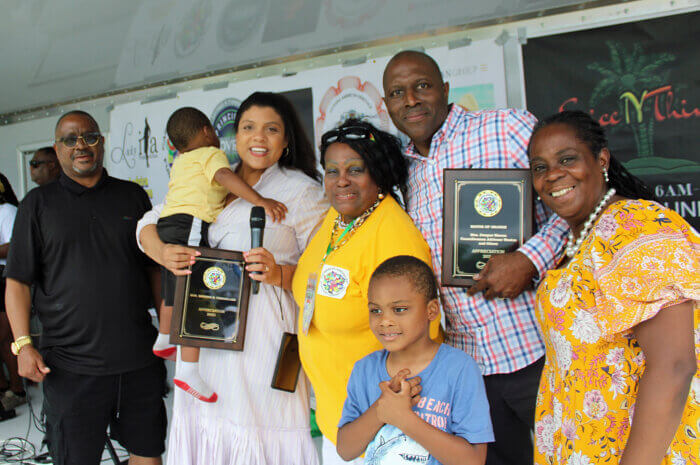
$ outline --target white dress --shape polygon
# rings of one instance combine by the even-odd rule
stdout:
[[[14,223],[17,211],[17,207],[9,203],[0,204],[0,245],[5,244],[10,242]],[[0,265],[6,265],[6,259],[3,257],[0,261]]]
[[[218,401],[210,404],[198,400],[176,388],[168,444],[167,465],[220,465],[235,464],[258,465],[318,465],[317,453],[310,435],[309,383],[302,371],[295,393],[272,389],[270,385],[283,332],[295,333],[298,310],[291,293],[275,286],[261,284],[259,294],[250,296],[244,352],[202,349],[200,353],[200,375],[218,393]],[[308,241],[310,233],[326,213],[328,206],[322,187],[300,171],[282,169],[276,164],[266,170],[253,188],[263,196],[283,202],[289,210],[283,223],[273,223],[268,216],[264,232],[263,245],[280,264],[296,264]],[[224,209],[208,230],[211,247],[242,251],[250,250],[250,235],[249,218],[252,205],[242,199],[236,199]],[[141,220],[138,228],[157,222],[158,210],[158,206]]]

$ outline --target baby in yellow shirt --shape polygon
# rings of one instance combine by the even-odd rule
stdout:
[[[172,165],[165,205],[157,224],[157,232],[162,242],[193,246],[209,246],[207,238],[208,228],[225,206],[225,199],[229,192],[257,206],[262,206],[267,214],[275,221],[283,220],[287,209],[284,204],[261,196],[230,169],[228,158],[220,148],[220,142],[213,127],[204,113],[192,107],[185,107],[177,110],[170,116],[166,128],[169,139],[180,153]],[[200,378],[198,365],[199,348],[182,346],[181,351],[181,361],[174,384],[203,402],[216,402],[217,394]],[[153,348],[154,355],[168,359],[175,359],[176,347],[169,342],[169,332],[172,314],[175,285],[175,275],[163,268],[162,292],[164,303],[160,313],[159,334]]]

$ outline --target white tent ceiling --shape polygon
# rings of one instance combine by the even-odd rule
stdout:
[[[585,8],[623,1],[538,0],[141,0],[0,0],[3,14],[0,18],[0,118],[85,98],[100,96],[213,73],[363,46],[387,39],[443,30],[463,25],[478,25],[537,15],[549,14],[572,8]]]

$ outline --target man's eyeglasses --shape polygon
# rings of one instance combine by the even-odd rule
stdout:
[[[50,160],[30,160],[29,163],[30,166],[34,168],[36,168],[42,165],[43,164],[49,163],[52,161]]]
[[[57,139],[57,142],[61,142],[67,147],[71,148],[76,146],[79,139],[82,139],[85,144],[89,146],[93,146],[97,145],[101,137],[101,133],[87,133],[80,136],[75,136],[73,135]]]
[[[345,140],[359,140],[368,139],[372,141],[376,141],[370,130],[362,126],[347,126],[340,128],[331,130],[325,133],[322,137],[322,145],[326,145],[335,142]]]

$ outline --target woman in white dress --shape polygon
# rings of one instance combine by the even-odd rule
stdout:
[[[257,264],[248,265],[248,271],[262,271],[255,279],[279,285],[261,284],[259,293],[250,296],[245,348],[242,352],[208,349],[200,350],[200,375],[219,395],[217,403],[204,403],[176,389],[167,452],[167,465],[262,464],[316,465],[319,460],[310,435],[309,412],[309,383],[302,372],[294,394],[270,388],[279,346],[284,332],[294,333],[297,309],[290,291],[293,270],[313,230],[328,209],[324,196],[313,150],[290,103],[278,94],[255,92],[242,103],[235,121],[237,150],[242,161],[233,170],[261,195],[285,203],[289,212],[281,224],[266,220],[263,245],[277,257],[281,266],[271,270]],[[226,207],[209,228],[209,241],[212,247],[244,251],[250,249],[249,217],[252,205],[237,197]],[[137,234],[146,253],[159,263],[175,272],[184,268],[193,260],[193,249],[162,243],[154,230],[159,213],[158,206],[141,219]],[[247,256],[249,262],[255,262],[257,248]]]

